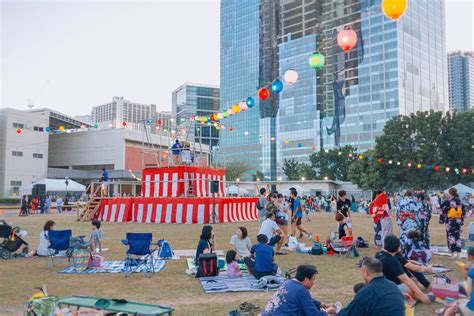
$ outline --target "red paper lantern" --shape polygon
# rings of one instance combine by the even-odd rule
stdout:
[[[380,158],[376,161],[380,164],[381,164],[383,160],[384,159]]]
[[[348,51],[352,49],[357,43],[357,35],[355,31],[354,31],[349,27],[348,27],[343,30],[337,35],[337,43],[340,48],[344,51]]]
[[[407,167],[410,168],[412,167],[412,163],[410,161],[408,164],[407,162]]]
[[[269,90],[265,88],[261,88],[258,93],[259,94],[259,98],[262,100],[266,100],[269,96]]]
[[[314,146],[312,146],[312,150],[315,151],[316,149],[316,147]]]
[[[350,152],[348,155],[349,158],[352,158],[353,156],[352,152],[351,154]]]
[[[439,171],[440,168],[437,164],[435,167],[434,165],[434,170],[437,171]]]
[[[157,121],[158,126],[159,125],[163,124],[162,123],[162,122],[159,118]]]
[[[123,128],[124,127],[127,125],[126,121],[123,121],[122,124]]]
[[[17,134],[21,134],[22,133],[22,129],[20,128],[19,127],[16,131]]]
[[[229,130],[232,131],[235,129],[232,127],[230,127]]]
[[[462,168],[462,170],[461,170],[464,175],[467,171],[467,169],[466,168]]]

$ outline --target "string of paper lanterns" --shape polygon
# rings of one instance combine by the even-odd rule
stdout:
[[[453,168],[452,166],[445,166],[434,164],[429,164],[417,162],[411,162],[411,161],[404,163],[395,159],[382,158],[380,157],[366,156],[362,154],[349,153],[346,157],[356,160],[363,160],[367,159],[367,161],[374,162],[378,164],[385,164],[391,166],[400,166],[404,165],[406,168],[410,169],[415,168],[419,170],[422,169],[438,171],[443,171],[448,172],[453,171],[457,174],[467,174],[470,169],[472,174],[474,174],[474,168],[460,167]]]

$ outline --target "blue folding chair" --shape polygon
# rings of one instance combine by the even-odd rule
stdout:
[[[46,267],[48,268],[54,266],[54,260],[57,255],[60,254],[59,258],[64,258],[67,254],[70,244],[70,240],[72,236],[72,230],[50,230],[47,235],[49,240],[50,244],[48,248],[48,253],[46,261]],[[48,258],[50,259],[51,264],[50,266]]]
[[[126,233],[126,239],[121,241],[123,244],[129,247],[126,253],[126,258],[124,266],[125,270],[125,275],[128,276],[135,272],[144,272],[150,278],[154,273],[154,262],[153,253],[157,248],[157,243],[152,243],[152,233]],[[153,244],[155,247],[153,250],[151,247]]]

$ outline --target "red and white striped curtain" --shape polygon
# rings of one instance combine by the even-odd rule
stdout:
[[[194,167],[184,167],[158,168],[149,168],[143,170],[142,183],[142,196],[147,197],[179,197],[187,195],[191,187],[193,187],[193,193],[194,197],[225,197],[225,171],[222,169],[217,169]],[[219,181],[219,193],[210,193],[210,180],[215,180]]]
[[[137,198],[118,198],[104,199],[100,209],[98,218],[104,221],[120,221],[124,222],[128,221],[148,223],[166,223],[189,224],[199,224],[251,221],[258,220],[256,206],[258,198],[148,198],[141,197]]]

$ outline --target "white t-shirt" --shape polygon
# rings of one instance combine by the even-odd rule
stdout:
[[[276,222],[268,218],[264,221],[263,222],[260,229],[259,234],[263,234],[267,236],[268,237],[268,241],[270,241],[271,237],[273,236],[273,232],[278,230],[279,228],[279,227]]]
[[[247,237],[242,240],[236,235],[233,235],[230,240],[230,244],[235,246],[237,254],[241,257],[246,257],[250,255],[250,251],[249,250],[251,243],[250,239]]]

